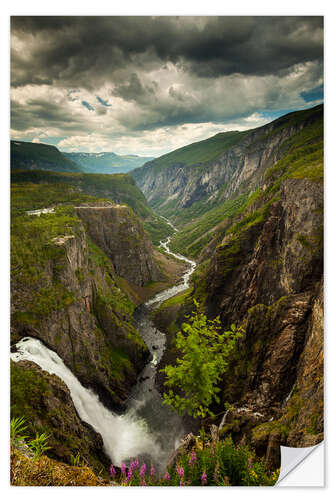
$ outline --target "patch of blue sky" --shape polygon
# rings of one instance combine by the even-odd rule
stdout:
[[[306,101],[304,102],[311,102],[321,100],[323,100],[324,96],[324,92],[323,85],[321,85],[309,91],[300,93],[301,97]]]
[[[105,100],[100,97],[101,96],[96,96],[97,101],[101,104],[106,107],[111,107],[112,105],[108,103],[108,100]]]
[[[86,101],[81,101],[81,104],[86,107],[89,111],[94,111],[94,108]]]
[[[60,142],[66,137],[62,136],[53,136],[51,137],[40,137],[40,142],[43,143],[51,145],[56,145]]]
[[[261,117],[262,117],[269,120],[274,120],[290,112],[294,111],[294,109],[282,109],[280,110],[275,110],[261,111],[259,112]]]

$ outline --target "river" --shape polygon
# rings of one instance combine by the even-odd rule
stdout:
[[[88,423],[98,432],[102,435],[105,451],[113,464],[120,466],[122,462],[128,464],[130,459],[137,458],[154,463],[156,469],[160,472],[164,470],[173,452],[178,446],[185,432],[182,418],[163,404],[155,383],[156,371],[164,352],[166,340],[164,334],[155,328],[150,318],[151,311],[156,308],[164,301],[188,288],[191,275],[196,267],[195,262],[181,255],[171,252],[169,246],[171,239],[170,235],[166,241],[159,243],[165,252],[189,264],[188,270],[184,273],[182,283],[159,293],[144,304],[138,307],[134,315],[140,333],[152,355],[152,359],[143,370],[127,401],[126,411],[121,415],[114,413],[103,406],[98,397],[91,389],[84,388],[78,380],[55,352],[47,348],[41,341],[27,336],[16,344],[17,352],[11,354],[12,361],[29,360],[35,362],[44,370],[61,378],[69,389],[72,399],[80,418]],[[169,221],[165,219],[170,226],[177,230]]]

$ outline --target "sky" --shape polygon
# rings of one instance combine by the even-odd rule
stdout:
[[[225,131],[250,129],[260,126],[290,111],[311,107],[323,101],[323,18],[319,16],[211,17],[168,16],[146,17],[71,17],[41,16],[11,17],[11,139],[54,144],[62,151],[79,151],[92,152],[111,151],[121,154],[138,154],[144,156],[159,156],[180,147]]]

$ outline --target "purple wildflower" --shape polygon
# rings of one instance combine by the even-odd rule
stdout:
[[[145,463],[144,462],[140,469],[139,476],[140,474],[140,478],[144,477],[146,472],[146,468],[147,468]]]
[[[205,472],[204,471],[201,477],[201,479],[202,485],[203,485],[207,483],[207,476]]]
[[[136,458],[133,464],[134,464],[134,469],[135,471],[138,467],[139,469],[139,463],[138,458]]]
[[[121,473],[124,475],[126,475],[126,466],[124,462],[122,462],[121,465]]]
[[[114,466],[113,465],[112,463],[110,466],[110,475],[112,479],[116,474],[116,471]]]
[[[170,475],[167,470],[164,475],[164,479],[168,481],[170,480]]]
[[[183,467],[180,467],[179,468],[178,463],[176,469],[178,474],[180,478],[184,478],[184,471]]]
[[[150,475],[152,478],[155,474],[155,469],[153,465],[151,464],[150,471]]]
[[[133,476],[133,471],[131,466],[128,471],[128,480],[131,480]]]
[[[192,451],[191,457],[189,461],[189,465],[192,466],[194,463],[195,462],[197,461],[197,456],[195,452],[196,451]]]

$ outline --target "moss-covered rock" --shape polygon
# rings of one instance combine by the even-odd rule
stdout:
[[[88,464],[97,472],[108,467],[109,461],[103,451],[103,441],[101,436],[88,424],[80,420],[73,403],[67,386],[56,376],[43,371],[34,363],[27,361],[21,361],[17,363],[11,362],[11,418],[17,418],[24,417],[27,425],[26,433],[31,440],[37,432],[51,434],[47,445],[51,448],[46,452],[49,456],[66,463],[70,464],[73,457],[79,454],[82,462]]]

